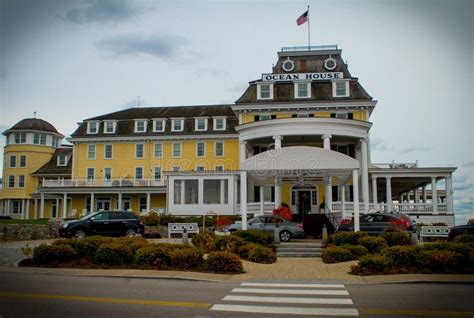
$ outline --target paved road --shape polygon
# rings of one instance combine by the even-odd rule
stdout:
[[[401,317],[474,317],[474,304],[472,300],[474,285],[458,284],[398,284],[376,285],[345,285],[335,282],[250,281],[243,283],[225,283],[190,281],[165,279],[109,278],[69,276],[34,274],[0,273],[0,317],[115,317],[157,317],[161,318],[176,317],[204,318],[213,317],[302,317],[315,316],[326,317],[330,316]]]

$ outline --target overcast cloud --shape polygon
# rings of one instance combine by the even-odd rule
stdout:
[[[146,106],[211,104],[235,101],[243,92],[247,83],[271,71],[281,46],[307,45],[307,26],[296,26],[295,20],[310,4],[311,44],[338,44],[353,76],[358,77],[362,85],[379,103],[371,117],[371,158],[373,162],[419,162],[420,166],[453,166],[458,168],[454,174],[456,222],[461,223],[473,217],[474,170],[473,53],[473,0],[400,0],[236,1],[68,0],[1,0],[0,5],[0,81],[0,126],[9,127],[36,111],[39,117],[50,122],[65,135],[72,134],[80,120],[123,109],[124,105],[133,105],[138,95]]]

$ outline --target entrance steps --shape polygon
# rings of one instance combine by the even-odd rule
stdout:
[[[323,249],[323,246],[321,240],[307,241],[303,240],[299,241],[284,243],[283,242],[277,245],[277,256],[280,257],[311,258],[321,258]]]

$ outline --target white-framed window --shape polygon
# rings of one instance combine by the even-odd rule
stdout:
[[[201,172],[205,171],[205,166],[201,165],[197,165],[196,167],[196,171]]]
[[[20,155],[19,166],[21,168],[25,168],[27,164],[27,156],[25,155]]]
[[[182,146],[181,142],[173,142],[172,145],[172,157],[175,158],[181,158]]]
[[[135,120],[135,125],[134,132],[137,133],[142,133],[147,131],[147,125],[148,121],[143,119],[137,119],[139,120]]]
[[[258,117],[258,119],[259,121],[270,120],[273,118],[271,114],[265,114],[261,115],[257,115]]]
[[[333,81],[332,83],[333,93],[333,97],[348,97],[350,96],[349,87],[349,81]]]
[[[208,119],[206,118],[196,118],[195,121],[195,131],[207,131],[208,129]]]
[[[345,144],[347,145],[337,145],[336,147],[336,151],[344,154],[349,156],[349,145]]]
[[[199,157],[205,157],[206,155],[206,143],[203,141],[197,141],[196,144],[196,156]]]
[[[140,143],[137,143],[135,146],[135,156],[137,159],[141,159],[144,158],[144,144]]]
[[[15,168],[16,166],[16,156],[14,155],[10,155],[9,166],[11,168]]]
[[[60,166],[66,166],[67,164],[66,155],[64,154],[59,154],[57,160],[57,165]]]
[[[40,134],[40,145],[46,145],[46,134]]]
[[[86,177],[89,182],[93,181],[95,178],[95,168],[87,168],[86,173]]]
[[[87,159],[96,159],[96,145],[94,144],[88,144],[87,149]]]
[[[179,172],[181,170],[180,166],[173,166],[172,169],[172,171],[177,172]]]
[[[153,122],[153,132],[164,132],[166,127],[166,119],[154,119]]]
[[[18,178],[18,187],[20,188],[24,188],[25,186],[25,176],[23,175],[19,175]]]
[[[104,182],[108,183],[111,182],[112,178],[112,168],[110,167],[105,167],[104,170]]]
[[[160,141],[160,143],[155,143],[154,146],[154,158],[162,158],[163,156],[163,145]]]
[[[40,134],[38,133],[34,133],[33,138],[33,144],[39,144],[40,136],[39,138]]]
[[[184,131],[184,119],[180,118],[175,118],[177,119],[172,119],[172,127],[171,131],[174,132],[179,132]]]
[[[257,84],[257,99],[262,100],[269,99],[273,99],[273,91],[274,93],[273,84],[271,83],[261,83]]]
[[[52,146],[54,147],[58,147],[59,145],[59,139],[57,137],[53,137],[52,140]]]
[[[14,188],[15,186],[15,176],[13,175],[9,175],[8,180],[8,188]]]
[[[224,155],[224,142],[222,141],[216,141],[215,144],[215,156],[218,157],[223,157]]]
[[[92,122],[87,122],[87,133],[90,134],[97,134],[99,130],[99,122],[97,121],[90,121]]]
[[[294,84],[294,94],[295,98],[310,98],[311,96],[311,82],[297,82],[295,83]]]
[[[348,119],[348,113],[342,113],[338,112],[340,113],[335,113],[335,118],[342,119]]]
[[[143,178],[143,167],[135,167],[135,179],[138,180],[142,180]]]
[[[215,117],[214,119],[213,117],[213,122],[214,130],[217,131],[221,131],[226,130],[226,118],[224,117]]]
[[[153,172],[154,180],[157,181],[161,181],[161,167],[159,166],[155,166]]]
[[[116,122],[114,121],[104,121],[104,133],[115,133],[116,127]]]
[[[182,204],[181,195],[181,185],[184,180],[174,180],[174,196],[173,201],[175,205],[177,205]]]
[[[203,179],[203,187],[207,190],[203,192],[204,198],[204,204],[228,204],[228,179]]]
[[[105,144],[104,147],[104,159],[112,159],[113,157],[113,145],[111,144]]]
[[[26,143],[26,133],[15,133],[14,136],[14,140],[15,144],[22,144]]]
[[[197,180],[183,180],[184,182],[184,204],[198,204],[199,188],[199,181]]]
[[[224,166],[222,165],[215,165],[215,171],[220,172],[224,171]]]

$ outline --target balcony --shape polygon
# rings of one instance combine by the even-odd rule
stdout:
[[[73,179],[67,180],[64,179],[60,180],[43,180],[43,188],[92,188],[97,187],[114,188],[147,187],[159,187],[165,185],[164,180],[146,179],[112,179],[108,180],[100,179]]]

